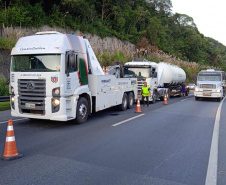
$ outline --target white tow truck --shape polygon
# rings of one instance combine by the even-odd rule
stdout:
[[[165,93],[168,100],[171,96],[181,96],[181,83],[186,81],[186,74],[184,70],[178,66],[172,65],[165,63],[158,63],[152,62],[142,58],[138,58],[131,61],[124,64],[124,77],[132,78],[133,77],[137,78],[138,84],[138,92],[140,92],[145,81],[150,88],[151,90],[151,96],[149,97],[149,101],[153,102],[154,104],[157,99],[164,100]],[[186,96],[188,93],[188,91],[186,91]]]
[[[225,73],[224,71],[220,71],[212,69],[206,69],[208,70],[203,70],[198,73],[197,82],[197,84],[194,93],[195,99],[198,100],[201,98],[216,98],[219,102],[224,97],[225,93],[225,79],[226,81]]]
[[[122,111],[127,108],[131,108],[134,102],[137,98],[137,82],[136,78],[118,78],[114,75],[105,75],[99,63],[89,42],[85,37],[68,34],[64,34],[57,32],[40,32],[35,35],[20,38],[17,42],[11,53],[10,89],[11,97],[11,115],[17,117],[24,117],[34,119],[44,119],[62,121],[72,120],[74,119],[79,123],[85,122],[91,113],[112,107],[117,105]]]

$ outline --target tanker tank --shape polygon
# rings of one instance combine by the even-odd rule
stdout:
[[[166,63],[159,63],[158,66],[158,83],[160,87],[168,87],[178,85],[185,81],[186,79],[186,75],[185,71],[181,68],[177,66],[168,64]]]

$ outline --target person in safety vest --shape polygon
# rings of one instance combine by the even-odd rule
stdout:
[[[149,105],[149,98],[147,97],[151,96],[150,89],[150,88],[151,87],[147,86],[147,82],[144,82],[144,85],[142,87],[142,91],[141,89],[140,95],[142,95],[142,102],[144,107],[145,105],[145,98],[146,100],[147,108]]]

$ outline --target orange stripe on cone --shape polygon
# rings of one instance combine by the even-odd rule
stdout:
[[[22,157],[22,154],[19,154],[17,150],[16,142],[15,137],[13,126],[12,120],[9,120],[8,123],[6,138],[4,153],[0,158],[3,160],[9,160],[16,159]]]
[[[167,99],[166,93],[165,92],[164,99],[164,103],[162,104],[167,105],[168,104]]]
[[[102,69],[105,74],[106,70],[105,72],[105,66],[103,66]]]
[[[109,68],[110,67],[106,66],[105,74],[108,75],[109,73]]]
[[[141,110],[140,101],[138,97],[137,102],[136,113],[138,113],[143,112]]]

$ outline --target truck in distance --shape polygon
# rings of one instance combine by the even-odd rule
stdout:
[[[20,38],[17,42],[11,53],[10,89],[11,93],[11,116],[24,117],[34,119],[42,119],[64,121],[76,119],[77,123],[82,123],[86,121],[89,114],[114,106],[118,106],[122,110],[133,107],[132,106],[137,97],[137,82],[136,78],[118,78],[114,75],[105,75],[88,40],[81,36],[77,36],[69,34],[64,34],[57,32],[40,32],[35,35]]]
[[[138,84],[138,95],[141,90],[144,83],[145,82],[147,82],[147,85],[150,87],[151,91],[151,97],[149,97],[149,102],[150,100],[153,104],[157,99],[164,100],[165,93],[168,99],[172,96],[181,96],[181,83],[186,81],[186,74],[183,69],[176,66],[165,63],[158,63],[152,62],[142,58],[138,58],[130,62],[126,62],[124,65],[124,77],[133,78],[133,77],[137,78]]]
[[[208,70],[203,70],[198,73],[197,80],[197,84],[195,88],[194,95],[196,100],[198,100],[201,98],[216,98],[219,102],[224,97],[225,93],[225,73],[226,72],[217,70],[211,69],[206,69]]]

